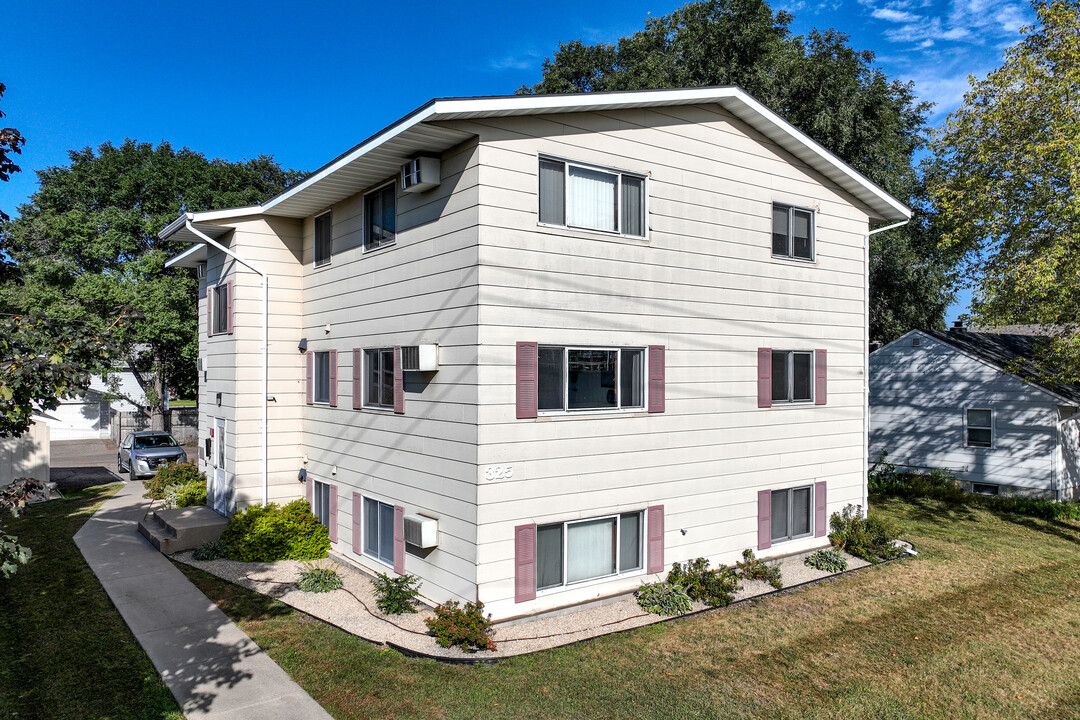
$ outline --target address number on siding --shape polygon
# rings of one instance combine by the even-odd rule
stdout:
[[[490,466],[485,469],[484,480],[508,480],[513,478],[513,466],[509,465],[498,465],[494,466]]]

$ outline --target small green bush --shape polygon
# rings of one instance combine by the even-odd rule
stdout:
[[[776,589],[781,589],[783,585],[781,570],[779,564],[770,564],[755,557],[752,549],[748,548],[742,552],[743,560],[737,563],[736,567],[745,578],[764,581]]]
[[[407,613],[416,613],[417,596],[420,584],[420,578],[411,574],[395,577],[391,577],[382,573],[376,573],[376,578],[373,582],[376,594],[376,604],[380,611],[388,615],[397,615]]]
[[[647,612],[658,615],[667,616],[682,614],[691,611],[691,599],[680,585],[667,582],[642,585],[635,593],[639,606]]]
[[[221,540],[208,541],[200,545],[193,552],[193,559],[200,561],[209,561],[219,559],[225,557],[225,547]]]
[[[191,463],[171,463],[159,467],[154,476],[144,481],[145,492],[144,497],[155,500],[164,500],[170,486],[184,486],[195,483],[202,482],[205,489],[206,476],[198,470],[197,466]]]
[[[172,485],[167,488],[164,499],[165,508],[179,508],[205,505],[207,500],[206,480],[200,480],[186,485]]]
[[[339,589],[344,585],[336,565],[326,566],[321,566],[314,563],[306,563],[301,571],[298,586],[302,592],[323,593]]]
[[[848,566],[846,559],[838,552],[834,550],[825,549],[814,552],[804,560],[804,564],[812,568],[831,573],[837,573],[845,571]]]
[[[874,515],[863,518],[861,512],[861,506],[848,505],[839,513],[834,513],[830,520],[831,531],[829,538],[835,548],[875,564],[882,561],[896,558],[904,555],[904,551],[894,545],[892,541],[898,537],[899,531],[895,524]]]
[[[464,652],[473,652],[484,649],[495,651],[497,645],[488,634],[492,625],[490,616],[483,616],[483,602],[467,602],[463,608],[457,601],[449,601],[434,608],[435,617],[425,619],[425,623],[435,636],[437,643],[444,647],[459,646]]]
[[[681,587],[691,600],[703,602],[712,607],[731,605],[735,594],[740,588],[737,577],[732,569],[722,564],[714,571],[709,569],[709,561],[703,557],[688,562],[684,568],[679,562],[674,563],[666,579],[667,583]]]
[[[232,560],[247,562],[271,562],[281,560],[314,560],[327,557],[330,547],[327,528],[319,523],[312,513],[307,500],[299,499],[282,506],[275,503],[251,506],[233,516],[221,537],[225,547],[225,556]]]

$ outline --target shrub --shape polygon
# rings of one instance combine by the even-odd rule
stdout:
[[[175,485],[183,486],[202,481],[204,489],[206,479],[204,474],[198,471],[196,465],[189,463],[171,463],[159,467],[154,476],[144,481],[145,492],[144,497],[155,500],[164,500],[169,487]]]
[[[165,508],[179,508],[205,505],[207,500],[206,480],[200,480],[186,485],[172,485],[167,488],[164,500]]]
[[[281,560],[314,560],[327,557],[330,547],[327,528],[319,523],[312,513],[306,500],[299,499],[282,506],[272,503],[265,505],[252,505],[233,516],[221,537],[225,550],[225,556],[232,560],[248,562],[269,562]]]
[[[224,543],[220,540],[207,541],[196,548],[193,552],[193,559],[200,561],[209,561],[219,559],[225,556],[225,550]]]
[[[335,564],[330,566],[321,566],[314,563],[306,563],[301,571],[298,586],[302,592],[321,593],[330,592],[343,587],[343,582]]]
[[[831,531],[829,538],[835,548],[861,558],[871,563],[876,563],[902,556],[905,552],[893,544],[899,533],[898,528],[890,522],[873,515],[863,518],[861,512],[861,506],[848,505],[839,513],[834,513],[830,520]]]
[[[848,565],[846,559],[838,552],[834,550],[824,549],[817,551],[806,558],[804,562],[809,567],[827,572],[836,573],[845,571]]]
[[[780,565],[776,564],[770,564],[755,557],[753,551],[747,547],[742,554],[743,560],[735,565],[745,578],[764,581],[776,589],[781,589],[783,585]]]
[[[439,645],[446,647],[459,646],[464,652],[473,652],[479,649],[496,650],[496,644],[488,635],[492,623],[489,616],[485,617],[482,612],[484,606],[482,602],[467,602],[463,608],[455,601],[449,601],[434,608],[435,617],[425,619],[425,624],[433,633]]]
[[[639,606],[647,612],[664,616],[678,615],[691,610],[691,599],[680,585],[667,582],[642,585],[635,593]]]
[[[420,583],[420,579],[414,575],[408,574],[397,577],[391,577],[382,573],[376,573],[376,578],[373,582],[376,594],[376,604],[380,611],[388,615],[396,615],[416,612],[417,596]]]
[[[737,577],[732,569],[724,565],[719,566],[714,572],[709,569],[709,561],[703,557],[687,562],[685,568],[679,563],[674,563],[666,579],[667,584],[680,586],[691,600],[701,601],[712,607],[731,605],[734,595],[740,588]]]

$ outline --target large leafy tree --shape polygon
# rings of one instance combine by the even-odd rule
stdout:
[[[25,139],[17,129],[3,126],[0,130],[0,182],[9,181],[11,173],[22,170],[12,159],[12,155],[21,154]],[[8,221],[8,216],[0,208],[0,221]],[[0,82],[0,98],[2,98],[7,86]],[[5,117],[5,113],[0,110],[0,118]]]
[[[645,28],[612,44],[585,45],[579,40],[561,44],[552,58],[544,60],[542,81],[518,93],[558,93],[726,85],[738,85],[881,186],[916,209],[925,208],[925,192],[913,163],[913,154],[924,145],[928,104],[917,102],[911,84],[891,81],[873,65],[874,54],[851,48],[848,36],[835,30],[812,31],[805,37],[792,35],[789,26],[794,17],[785,11],[773,12],[764,0],[706,0],[685,5],[667,16],[646,19]],[[938,249],[932,216],[920,213],[910,226],[871,237],[871,337],[887,342],[914,327],[940,327],[953,296],[946,272],[955,259]]]
[[[100,332],[111,325],[121,311],[126,318],[111,329],[111,343],[123,365],[133,370],[148,400],[153,427],[161,428],[165,387],[191,392],[196,385],[197,331],[197,281],[189,270],[164,268],[165,259],[180,248],[160,241],[156,233],[181,212],[256,204],[302,178],[302,173],[283,169],[268,156],[237,163],[209,159],[188,149],[174,150],[167,142],[155,146],[128,140],[117,147],[110,143],[69,152],[70,165],[38,170],[39,190],[19,209],[20,217],[0,226],[0,239],[18,265],[23,284],[6,284],[0,292],[0,304],[20,311],[35,310],[47,317]]]
[[[1075,0],[1034,0],[1039,25],[1024,29],[1025,39],[1005,52],[1004,64],[981,81],[972,77],[962,105],[931,140],[936,159],[931,178],[931,193],[939,209],[943,245],[964,255],[963,276],[974,286],[973,313],[976,325],[1040,324],[1055,330],[1055,338],[1045,349],[1042,366],[1062,381],[1080,382],[1080,208],[1080,4]]]

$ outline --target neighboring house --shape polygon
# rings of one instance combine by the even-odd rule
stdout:
[[[429,600],[480,599],[496,619],[529,614],[635,589],[677,562],[702,556],[731,564],[747,546],[768,558],[825,546],[828,514],[865,501],[868,227],[908,219],[910,210],[736,88],[434,100],[260,206],[185,214],[162,231],[161,238],[194,244],[169,264],[200,268],[200,445],[214,506],[223,513],[264,501],[286,501],[306,494],[338,553],[368,570],[418,574]]]
[[[910,469],[941,468],[951,470],[969,491],[991,494],[1017,494],[1061,500],[1080,500],[1080,386],[1040,382],[1031,362],[1039,337],[1028,334],[952,331],[914,330],[870,355],[871,379],[871,459],[876,459],[885,451],[889,462]]]
[[[113,387],[100,376],[93,376],[89,387],[83,396],[63,399],[58,407],[43,413],[43,421],[50,427],[52,440],[105,439],[110,437],[111,411],[134,412],[140,409],[127,400],[117,399],[117,394],[145,402],[145,396],[134,375],[130,370],[117,371],[110,379],[117,382],[119,386]]]

